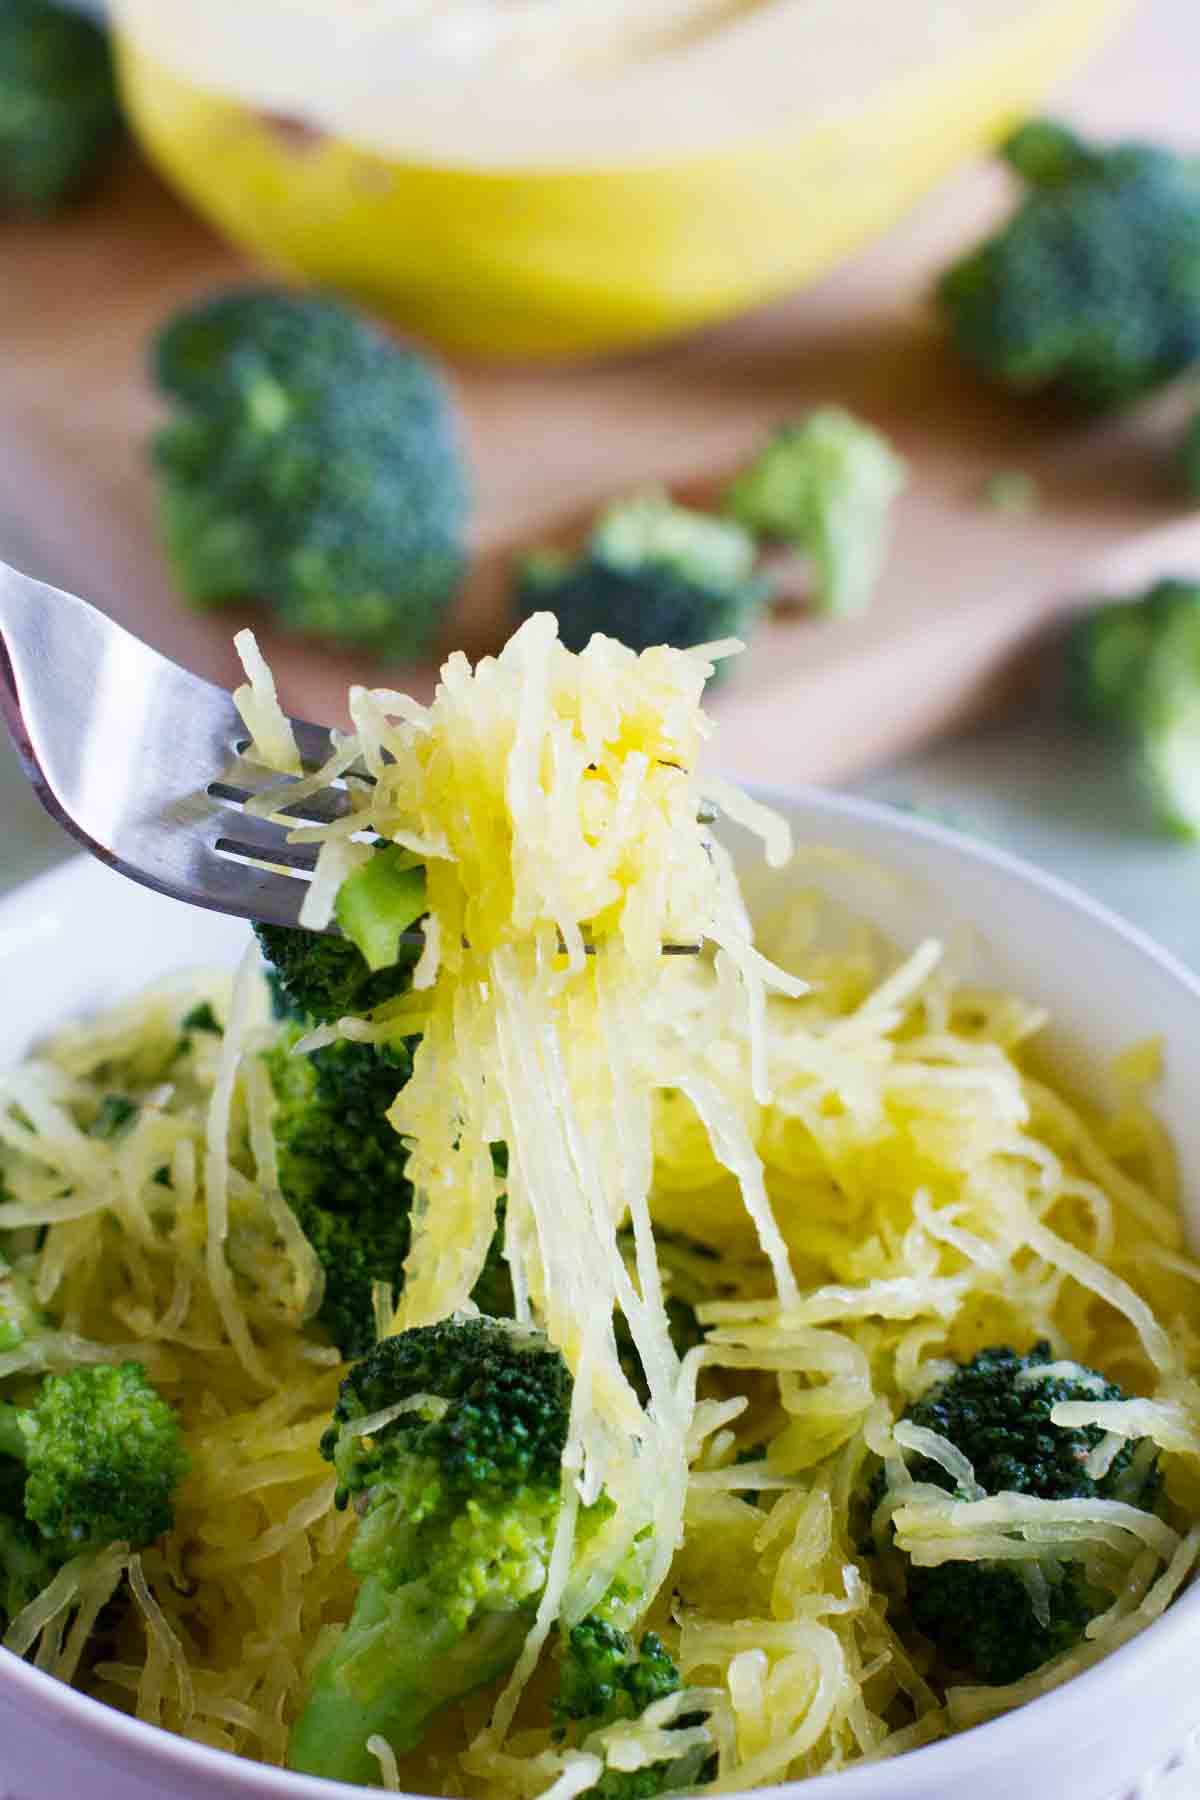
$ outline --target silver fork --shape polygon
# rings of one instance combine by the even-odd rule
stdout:
[[[94,856],[128,878],[186,903],[261,922],[294,927],[315,865],[318,846],[290,844],[286,836],[293,826],[326,824],[352,811],[354,774],[293,805],[282,804],[270,819],[244,812],[245,801],[287,780],[248,757],[247,731],[229,693],[172,663],[81,599],[31,579],[0,562],[0,708],[27,776],[46,811]],[[328,729],[294,718],[291,722],[305,774],[317,772],[333,751]],[[699,943],[665,943],[664,955],[696,954]],[[407,932],[400,941],[421,944],[420,932]]]
[[[288,825],[234,811],[251,796],[279,783],[279,775],[246,758],[247,732],[228,692],[183,670],[77,597],[37,582],[0,563],[0,708],[27,775],[45,810],[92,854],[128,878],[187,903],[263,922],[295,927],[317,848],[287,843]],[[353,801],[345,786],[331,788],[280,812],[295,824],[324,824],[349,812]],[[305,773],[318,769],[332,752],[329,732],[309,722],[292,720]]]

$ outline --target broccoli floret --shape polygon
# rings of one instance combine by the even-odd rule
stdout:
[[[982,373],[1018,391],[1048,391],[1089,412],[1125,405],[1171,378],[1200,357],[1200,167],[1170,151],[1135,143],[1097,149],[1052,122],[1034,122],[1015,132],[1000,153],[1026,186],[1023,197],[1008,223],[943,274],[936,292],[959,353]]]
[[[253,287],[210,296],[176,314],[160,332],[153,347],[154,378],[176,410],[151,443],[165,543],[186,598],[199,609],[247,599],[268,602],[286,629],[394,658],[411,657],[426,649],[463,572],[466,490],[449,401],[441,378],[427,358],[393,342],[363,317],[332,298]]]
[[[1052,1360],[1049,1344],[1039,1342],[1027,1356],[1002,1347],[983,1350],[909,1409],[906,1418],[943,1436],[965,1454],[987,1495],[1010,1492],[1051,1500],[1122,1496],[1137,1446],[1126,1443],[1100,1480],[1086,1474],[1083,1463],[1104,1435],[1100,1427],[1062,1428],[1051,1424],[1051,1409],[1061,1401],[1123,1400],[1121,1389],[1090,1372],[1029,1378],[1029,1374]],[[1027,1587],[1012,1568],[1001,1563],[962,1560],[929,1567],[905,1566],[907,1607],[914,1626],[934,1644],[942,1670],[990,1684],[1014,1682],[1080,1640],[1088,1621],[1112,1599],[1089,1589],[1080,1564],[1068,1563],[1046,1573],[1048,1618],[1039,1619]],[[914,1457],[908,1468],[913,1479],[954,1491],[953,1478],[934,1461]],[[1153,1501],[1157,1482],[1156,1465],[1139,1463],[1142,1504]],[[883,1477],[878,1477],[871,1495],[872,1507],[883,1497]]]
[[[881,434],[840,408],[826,406],[781,427],[727,491],[726,511],[749,531],[786,544],[805,555],[812,565],[812,597],[815,610],[834,616],[851,616],[867,609],[888,548],[891,506],[907,480],[906,465]]]
[[[204,1033],[219,1036],[223,1036],[223,1027],[218,1019],[210,1002],[203,1001],[191,1008],[181,1021],[181,1028],[186,1033]]]
[[[557,1736],[566,1736],[569,1725],[586,1721],[589,1730],[624,1719],[637,1719],[653,1702],[678,1691],[681,1684],[677,1668],[656,1633],[646,1633],[637,1648],[629,1634],[600,1617],[590,1615],[568,1632],[560,1666],[559,1690],[553,1708]]]
[[[121,116],[107,36],[92,20],[47,0],[5,0],[0,9],[0,210],[50,217],[86,193],[103,172],[121,132]]]
[[[281,1189],[324,1270],[325,1288],[319,1318],[345,1358],[362,1356],[376,1340],[371,1285],[379,1280],[401,1289],[411,1234],[412,1189],[405,1175],[408,1149],[385,1115],[411,1074],[411,1043],[380,1046],[339,1041],[308,1054],[294,1053],[302,1028],[288,1025],[264,1056],[277,1101],[274,1127]]]
[[[561,1743],[579,1744],[592,1732],[620,1721],[637,1719],[654,1703],[680,1691],[680,1673],[658,1635],[649,1631],[639,1642],[600,1614],[591,1614],[568,1632],[561,1659],[558,1692],[552,1706],[554,1737]],[[709,1754],[692,1750],[631,1771],[607,1768],[592,1788],[586,1790],[587,1800],[649,1800],[673,1788],[690,1786],[700,1777]]]
[[[136,1102],[122,1094],[109,1094],[103,1098],[96,1116],[89,1129],[89,1135],[103,1141],[111,1141],[121,1136],[136,1119],[140,1109]]]
[[[318,1317],[345,1359],[365,1356],[376,1337],[372,1287],[379,1281],[401,1292],[411,1237],[412,1188],[405,1174],[409,1149],[385,1116],[411,1072],[415,1039],[380,1046],[341,1041],[304,1055],[294,1050],[302,1029],[291,1024],[264,1055],[277,1103],[274,1126],[281,1189],[324,1270],[324,1293]],[[497,1316],[511,1316],[514,1294],[503,1250],[504,1196],[497,1206],[497,1228],[471,1298],[481,1311]]]
[[[267,963],[278,1016],[308,1019],[318,1023],[331,1023],[347,1015],[362,1015],[409,990],[412,972],[421,951],[415,946],[401,943],[395,965],[373,973],[357,946],[344,938],[316,934],[305,930],[259,923],[253,928]]]
[[[735,524],[677,506],[663,494],[649,493],[616,503],[601,516],[579,556],[544,549],[525,558],[518,571],[515,605],[521,618],[544,609],[556,614],[561,641],[572,651],[582,651],[595,632],[615,638],[637,651],[663,643],[679,648],[750,633],[767,596],[766,583],[753,572],[757,553],[750,537]]]
[[[418,1744],[439,1709],[504,1673],[519,1655],[543,1587],[561,1499],[561,1459],[567,1436],[572,1380],[562,1356],[537,1332],[484,1318],[459,1318],[386,1338],[346,1378],[321,1450],[338,1472],[337,1504],[353,1504],[361,1520],[348,1559],[360,1586],[353,1615],[340,1639],[313,1674],[308,1700],[292,1731],[288,1764],[303,1772],[366,1785],[377,1769],[365,1741],[378,1732],[401,1754]]]
[[[172,1527],[174,1493],[188,1466],[177,1415],[147,1381],[140,1365],[128,1362],[119,1366],[93,1366],[45,1378],[29,1408],[0,1404],[0,1614],[11,1618],[49,1582],[59,1567],[79,1554],[122,1540],[142,1549]]]
[[[1083,721],[1123,736],[1135,749],[1158,816],[1164,827],[1189,840],[1200,836],[1200,582],[1170,579],[1158,582],[1137,601],[1110,603],[1079,619],[1067,637],[1067,696],[1070,709]]]

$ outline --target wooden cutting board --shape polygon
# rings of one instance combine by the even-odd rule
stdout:
[[[941,191],[869,252],[804,294],[677,347],[596,365],[554,369],[468,366],[453,369],[476,475],[475,569],[439,648],[493,649],[506,633],[506,572],[514,551],[568,528],[604,499],[656,480],[695,500],[709,494],[777,419],[835,400],[887,431],[911,463],[912,481],[898,508],[894,547],[871,614],[851,623],[814,622],[787,608],[765,625],[714,705],[721,722],[720,761],[741,778],[778,782],[843,777],[977,714],[1013,688],[1049,625],[1081,598],[1200,566],[1200,514],[1189,515],[1162,476],[1163,450],[1178,427],[1181,399],[1173,397],[1113,426],[1066,427],[989,392],[959,370],[924,301],[932,273],[994,218],[1005,188],[995,171],[974,170]],[[141,450],[156,409],[142,370],[146,336],[173,307],[199,291],[246,275],[247,267],[132,160],[89,209],[54,227],[0,227],[0,510],[37,549],[37,573],[85,595],[150,642],[212,679],[233,683],[231,637],[244,615],[189,616],[178,603],[154,540],[152,497]],[[1194,138],[1194,76],[1200,61],[1200,24],[1192,0],[1149,0],[1132,26],[1095,59],[1066,97],[1069,115],[1098,129]],[[372,665],[278,637],[255,619],[289,711],[332,723],[341,718],[347,682],[378,676]],[[1014,519],[982,504],[987,474],[1016,466],[1037,478],[1043,502],[1033,516]],[[428,695],[434,666],[388,669],[386,681]]]

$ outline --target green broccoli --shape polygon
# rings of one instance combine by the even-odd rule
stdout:
[[[1109,603],[1079,619],[1068,635],[1066,653],[1068,707],[1081,721],[1118,733],[1134,746],[1161,823],[1175,834],[1192,840],[1200,835],[1200,582],[1167,578],[1133,601]]]
[[[398,1754],[417,1746],[438,1710],[507,1672],[520,1652],[544,1585],[561,1499],[561,1460],[568,1428],[572,1380],[563,1358],[541,1334],[485,1318],[458,1318],[384,1339],[346,1378],[321,1451],[336,1468],[338,1506],[353,1504],[360,1520],[348,1559],[360,1585],[352,1619],[314,1674],[306,1704],[293,1728],[288,1761],[298,1771],[365,1786],[377,1772],[366,1739],[379,1732]]]
[[[181,1021],[181,1029],[185,1034],[202,1033],[218,1036],[223,1036],[223,1027],[218,1019],[210,1002],[202,1001],[191,1008]]]
[[[0,210],[49,217],[84,195],[103,172],[123,129],[107,35],[93,21],[47,0],[5,0],[0,7]]]
[[[334,919],[345,937],[358,948],[373,974],[392,968],[414,947],[405,936],[427,910],[425,869],[416,856],[399,846],[378,840],[371,856],[342,882],[336,896]]]
[[[650,1704],[679,1690],[679,1673],[658,1636],[647,1632],[636,1650],[629,1635],[599,1616],[590,1615],[568,1631],[560,1666],[559,1691],[553,1707],[557,1736],[565,1736],[571,1723],[587,1722],[589,1729],[621,1720],[638,1718]]]
[[[253,927],[267,964],[277,1015],[330,1024],[347,1015],[362,1015],[409,990],[411,975],[421,950],[412,944],[401,944],[395,965],[372,972],[359,948],[348,939],[316,934],[300,929],[259,923]]]
[[[824,407],[781,427],[727,491],[725,505],[730,516],[750,531],[791,546],[811,560],[815,610],[834,616],[858,615],[868,607],[887,551],[891,509],[907,478],[906,465],[881,434],[838,407]]]
[[[294,1049],[310,1024],[364,1011],[407,989],[418,950],[402,945],[399,964],[372,974],[355,944],[298,930],[260,925],[255,927],[262,949],[274,960],[271,972],[284,1025],[263,1056],[277,1103],[274,1126],[281,1189],[321,1265],[325,1284],[319,1318],[345,1358],[362,1357],[376,1340],[372,1284],[384,1281],[400,1292],[410,1240],[413,1192],[405,1173],[408,1149],[385,1116],[410,1075],[418,1037],[371,1045],[342,1040],[306,1054]],[[503,1205],[500,1201],[496,1233],[472,1297],[485,1313],[510,1314],[514,1300],[503,1248]],[[505,1173],[504,1146],[492,1150],[499,1178]]]
[[[614,504],[599,518],[581,554],[573,557],[556,550],[540,550],[523,559],[517,574],[516,607],[521,618],[545,609],[556,614],[561,641],[572,651],[582,651],[594,633],[610,635],[637,651],[662,643],[684,648],[726,637],[749,635],[767,597],[766,584],[754,571],[756,556],[753,540],[735,524],[677,506],[664,494],[649,492]]]
[[[607,1602],[568,1631],[560,1662],[558,1694],[552,1704],[553,1735],[560,1744],[584,1744],[591,1733],[619,1722],[639,1719],[652,1704],[678,1693],[682,1685],[678,1669],[657,1634],[647,1631],[639,1642],[605,1616]],[[586,1800],[650,1800],[667,1791],[689,1788],[715,1774],[715,1761],[708,1746],[694,1744],[685,1750],[634,1770],[606,1768],[594,1786],[586,1791]],[[700,1722],[703,1715],[694,1712],[672,1722],[680,1727]]]
[[[44,1314],[38,1305],[30,1282],[20,1267],[12,1265],[0,1251],[0,1354],[17,1349],[26,1338],[43,1327],[46,1322]]]
[[[376,1340],[371,1284],[380,1280],[400,1291],[411,1234],[412,1189],[405,1175],[408,1149],[385,1115],[412,1072],[412,1041],[379,1046],[342,1040],[305,1055],[294,1052],[303,1028],[287,1024],[264,1057],[277,1101],[274,1126],[281,1190],[322,1266],[326,1283],[319,1318],[345,1358],[363,1356]]]
[[[0,1623],[15,1616],[73,1557],[121,1540],[142,1549],[172,1527],[174,1493],[188,1466],[177,1416],[146,1379],[139,1364],[80,1368],[44,1379],[31,1405],[23,1409],[0,1402]]]
[[[252,286],[206,298],[173,316],[152,347],[155,379],[176,410],[151,443],[165,543],[185,595],[199,609],[252,599],[271,603],[284,628],[395,659],[425,651],[463,573],[466,488],[450,406],[441,378],[425,356],[395,344],[367,320],[332,298]]]
[[[1088,1371],[1029,1379],[1029,1373],[1052,1360],[1048,1343],[1040,1343],[1026,1356],[1007,1348],[986,1348],[933,1388],[904,1416],[946,1438],[969,1458],[977,1481],[987,1494],[1011,1492],[1055,1500],[1083,1497],[1123,1498],[1137,1446],[1125,1444],[1101,1480],[1086,1475],[1082,1464],[1104,1435],[1099,1427],[1061,1428],[1050,1423],[1052,1407],[1067,1400],[1123,1400],[1123,1391]],[[1090,1590],[1080,1564],[1060,1564],[1046,1571],[1048,1618],[1038,1618],[1027,1584],[1006,1564],[961,1560],[928,1567],[906,1566],[907,1610],[914,1626],[934,1644],[942,1670],[999,1686],[1017,1680],[1081,1639],[1089,1619],[1107,1605],[1112,1597]],[[908,1465],[912,1479],[953,1490],[954,1480],[939,1463],[916,1457]],[[1157,1485],[1156,1464],[1138,1462],[1141,1504],[1153,1503]],[[870,1494],[872,1510],[884,1494],[881,1475]]]
[[[942,274],[936,295],[960,354],[982,373],[1018,391],[1052,393],[1083,410],[1096,412],[1125,405],[1177,375],[1200,357],[1200,164],[1162,149],[1135,143],[1097,149],[1054,122],[1037,120],[1016,131],[1000,152],[1027,189],[1009,222]]]

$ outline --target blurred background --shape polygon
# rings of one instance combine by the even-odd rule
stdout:
[[[565,638],[603,628],[634,643],[744,636],[749,648],[713,687],[722,766],[766,785],[818,780],[930,813],[1071,878],[1200,967],[1200,335],[1199,16],[1192,0],[692,0],[591,9],[581,0],[448,0],[443,6],[330,9],[311,0],[134,0],[65,14],[44,0],[0,5],[0,557],[89,599],[189,667],[231,683],[233,631],[253,622],[292,713],[336,721],[350,679],[428,692],[446,650],[487,651],[536,605],[557,611]],[[0,745],[0,886],[22,881],[69,851],[29,794],[7,744]]]

